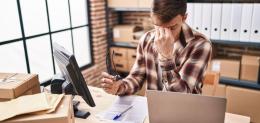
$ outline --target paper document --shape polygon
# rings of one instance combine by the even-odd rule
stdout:
[[[0,121],[1,121],[14,117],[18,115],[31,113],[34,114],[41,114],[50,113],[54,111],[64,95],[49,94],[45,93],[41,93],[33,95],[22,96],[16,99],[14,99],[10,101],[4,102],[0,102]]]
[[[33,114],[44,114],[51,113],[55,111],[58,105],[61,101],[64,96],[64,94],[56,94],[46,93],[47,100],[49,104],[49,105],[51,108],[52,109],[36,112],[31,113]]]
[[[143,122],[145,118],[148,114],[147,104],[147,100],[146,97],[136,96],[125,96],[123,97],[117,97],[115,101],[112,105],[111,107],[97,115],[98,118],[105,121],[115,123],[143,123]],[[121,117],[116,120],[113,120],[115,116],[121,113],[131,106],[133,106],[132,108],[123,114],[122,115]]]

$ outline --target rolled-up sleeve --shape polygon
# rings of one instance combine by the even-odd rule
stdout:
[[[145,42],[147,41],[145,41],[147,34],[145,34],[140,40],[140,42],[137,47],[137,53],[135,62],[133,66],[130,71],[129,75],[125,78],[122,80],[122,84],[121,84],[117,93],[117,95],[121,95],[120,96],[133,94],[139,90],[143,85],[143,84],[145,77],[146,68],[144,52]]]

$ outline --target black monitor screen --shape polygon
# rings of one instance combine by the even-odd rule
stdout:
[[[59,67],[62,73],[66,80],[72,84],[75,92],[82,97],[89,106],[94,107],[95,105],[94,101],[89,90],[77,63],[75,58],[73,54],[68,52],[66,49],[59,45],[55,43],[53,45],[54,52],[53,53],[55,60]]]

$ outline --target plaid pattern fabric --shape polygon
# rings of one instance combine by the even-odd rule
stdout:
[[[158,58],[158,53],[154,49],[154,43],[155,31],[153,30],[145,34],[140,40],[140,42],[137,48],[137,57],[135,63],[128,76],[124,78],[122,84],[121,84],[117,93],[119,95],[126,95],[133,94],[142,88],[144,82],[147,82],[147,88],[151,90],[161,90],[165,89],[169,91],[177,92],[192,93],[197,94],[201,93],[202,84],[202,80],[209,61],[211,56],[212,50],[211,42],[203,35],[191,29],[187,24],[182,24],[182,30],[180,36],[180,40],[176,42],[174,48],[175,54],[173,59],[165,61],[160,61]]]

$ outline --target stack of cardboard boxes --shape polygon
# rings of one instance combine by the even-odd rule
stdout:
[[[227,99],[227,112],[248,116],[251,118],[251,122],[255,123],[259,123],[260,121],[260,104],[259,106],[260,98],[260,91],[256,90],[241,88],[228,85],[225,85],[219,84],[216,89],[214,96],[226,97]],[[225,77],[227,78],[244,80],[250,82],[257,84],[259,76],[259,57],[257,56],[253,56],[243,55],[241,59],[241,60],[216,59],[212,60],[212,61],[209,66],[209,71],[215,71],[220,72],[221,77]]]
[[[260,57],[259,56],[255,56],[243,55],[241,59],[242,60],[238,60],[220,59],[215,59],[209,64],[208,69],[209,71],[213,71],[220,72],[222,78],[223,77],[230,78],[232,79],[243,80],[256,83],[258,82],[259,72],[259,66],[260,60],[259,62]]]
[[[228,85],[219,84],[216,88],[215,92],[214,92],[213,96],[219,97],[223,97],[227,98],[227,112],[235,114],[237,114],[250,117],[252,123],[260,123],[260,104],[259,106],[260,98],[260,91],[256,90],[248,89],[237,87],[232,86]],[[203,95],[208,95],[209,92],[203,92]],[[206,88],[208,89],[203,89],[203,91],[207,91],[210,89]]]
[[[13,73],[0,73],[0,101],[8,101],[8,100],[16,98],[23,95],[29,95],[33,94],[40,93],[40,84],[38,79],[38,75],[34,74]]]
[[[3,103],[12,99],[14,99],[21,96],[28,95],[36,94],[41,92],[40,89],[40,85],[38,77],[38,75],[34,74],[14,73],[0,73],[0,103]],[[55,112],[48,114],[37,114],[31,115],[29,114],[17,116],[7,120],[3,121],[5,123],[53,123],[74,123],[74,114],[72,106],[72,96],[64,96],[62,100],[59,105],[56,109]],[[14,107],[9,107],[12,108]]]

